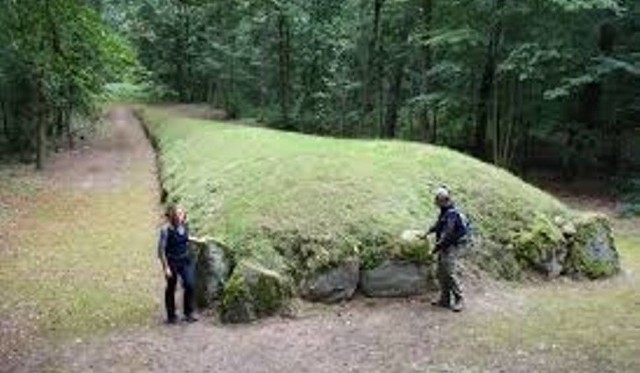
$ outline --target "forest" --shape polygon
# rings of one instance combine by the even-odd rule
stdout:
[[[621,176],[638,169],[640,142],[640,3],[632,0],[260,0],[155,0],[133,1],[87,0],[2,0],[0,19],[4,31],[0,37],[0,109],[2,124],[0,143],[5,154],[10,153],[41,167],[49,151],[72,145],[79,128],[89,123],[103,102],[112,98],[208,104],[224,110],[228,119],[249,118],[278,129],[341,137],[392,138],[446,145],[525,175],[529,170],[550,169],[568,179],[586,175]]]
[[[0,0],[0,343],[0,372],[381,372],[640,372],[640,0]]]

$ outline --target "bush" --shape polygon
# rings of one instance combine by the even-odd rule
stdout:
[[[617,183],[618,194],[621,201],[621,205],[618,213],[623,217],[627,217],[640,216],[640,175],[635,175],[619,180]]]

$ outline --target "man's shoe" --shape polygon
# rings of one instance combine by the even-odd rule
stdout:
[[[461,312],[464,308],[464,300],[461,298],[455,302],[451,308],[452,311],[455,312]]]
[[[184,317],[184,321],[188,323],[193,323],[198,321],[198,319],[192,315],[188,315]]]
[[[172,325],[177,323],[177,318],[175,317],[170,317],[166,319],[165,323],[169,325]]]
[[[435,307],[449,308],[450,306],[441,300],[437,300],[439,301],[435,301],[431,302],[431,305]]]

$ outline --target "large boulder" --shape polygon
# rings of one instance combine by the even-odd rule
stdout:
[[[221,299],[226,281],[228,280],[230,272],[230,251],[226,246],[219,242],[213,240],[209,240],[205,242],[191,242],[191,246],[195,256],[196,264],[196,277],[195,296],[197,305],[202,308],[207,308],[213,306],[215,302]]]
[[[250,260],[245,259],[239,262],[231,276],[224,291],[221,307],[222,321],[230,323],[242,323],[273,315],[287,305],[291,297],[291,286],[286,276]]]
[[[417,295],[424,292],[434,284],[432,267],[433,259],[430,246],[424,230],[405,230],[399,237],[389,240],[387,244],[381,247],[375,247],[367,248],[363,253],[364,261],[362,266],[359,285],[365,295],[373,297],[396,297]]]
[[[372,269],[362,271],[360,279],[360,288],[365,295],[371,297],[401,297],[417,295],[426,292],[429,287],[430,271],[429,267],[423,264],[394,260],[384,262],[380,265]]]
[[[531,225],[526,229],[515,234],[512,241],[515,252],[516,258],[525,265],[551,278],[560,276],[563,272],[568,250],[566,239],[561,229],[553,222],[546,217],[541,215],[536,217]]]
[[[590,214],[582,217],[575,222],[575,233],[569,237],[569,250],[566,262],[567,274],[581,275],[594,279],[609,276],[619,271],[620,267],[619,262],[619,256],[616,249],[611,227],[608,218],[602,215]]]
[[[310,276],[302,282],[301,290],[303,296],[308,300],[329,303],[333,303],[352,298],[357,288],[359,277],[359,261],[355,259],[348,259],[332,268],[322,270]]]
[[[538,216],[529,228],[516,234],[513,241],[516,256],[520,261],[550,277],[556,277],[562,274],[577,276],[585,276],[592,279],[609,276],[619,271],[619,258],[615,246],[610,224],[606,216],[589,214],[581,216],[574,220],[567,220],[557,217],[553,223],[544,216]]]

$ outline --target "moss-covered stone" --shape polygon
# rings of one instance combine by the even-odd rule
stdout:
[[[346,237],[333,237],[329,235],[305,235],[298,231],[288,231],[284,232],[273,232],[267,233],[275,250],[282,257],[286,259],[288,265],[287,272],[298,282],[305,281],[316,274],[326,272],[341,266],[350,261],[357,256],[357,242]]]
[[[291,295],[291,287],[290,282],[285,275],[265,267],[251,260],[243,259],[236,267],[224,291],[221,314],[223,321],[232,323],[249,322],[259,318],[273,315],[289,302]]]
[[[359,279],[359,260],[354,258],[346,260],[332,268],[325,269],[321,269],[316,272],[311,273],[301,282],[301,291],[304,298],[314,301],[329,303],[333,303],[345,300],[348,300],[352,298],[357,288]]]
[[[467,260],[495,279],[503,279],[513,281],[522,280],[524,272],[523,267],[517,258],[513,247],[501,245],[493,241],[481,239],[476,237],[472,245],[468,251]]]
[[[566,273],[576,275],[581,275],[591,279],[606,277],[611,275],[619,271],[619,257],[616,249],[611,227],[609,220],[606,216],[595,214],[590,214],[580,217],[575,223],[575,235],[570,238],[569,243],[569,252],[566,263]]]
[[[360,249],[361,267],[365,270],[370,270],[378,267],[388,261],[395,261],[412,263],[422,265],[430,265],[434,260],[429,242],[424,235],[425,231],[405,231],[398,237],[388,237],[380,238],[374,245],[366,244]]]
[[[223,322],[234,323],[238,323],[249,322],[257,319],[257,315],[252,297],[243,275],[239,271],[233,273],[224,290],[223,299],[221,305],[221,314]]]
[[[225,284],[228,280],[233,261],[230,249],[225,245],[214,240],[210,240],[206,242],[191,242],[190,247],[195,258],[196,268],[196,277],[195,296],[198,307],[203,308],[207,308],[213,306],[215,302],[221,299]]]
[[[513,248],[517,259],[526,266],[542,273],[550,277],[555,277],[560,275],[563,270],[563,264],[566,258],[567,252],[567,243],[560,228],[544,215],[537,215],[528,228],[515,234],[512,241]]]
[[[386,237],[378,242],[377,246],[364,247],[361,253],[362,262],[359,287],[364,294],[371,297],[399,297],[416,295],[424,292],[429,288],[433,287],[432,270],[433,257],[429,242],[424,231],[416,230],[408,230],[396,237]]]

